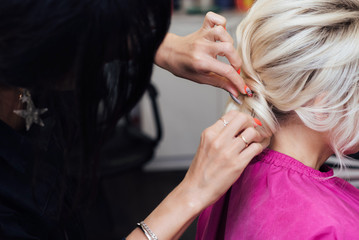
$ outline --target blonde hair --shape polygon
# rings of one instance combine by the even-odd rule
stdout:
[[[296,113],[303,123],[308,127],[316,131],[329,132],[331,146],[336,155],[341,159],[346,151],[359,144],[359,91],[358,87],[359,77],[359,0],[257,0],[245,18],[240,24],[237,29],[238,51],[243,61],[242,68],[242,75],[246,83],[254,93],[253,97],[242,97],[243,105],[239,106],[233,102],[229,103],[227,110],[236,109],[253,114],[263,122],[263,131],[270,135],[278,129],[280,118],[287,118],[291,113]]]

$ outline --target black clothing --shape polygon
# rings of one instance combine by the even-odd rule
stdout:
[[[61,165],[63,160],[61,152],[58,147],[51,139],[54,122],[51,118],[44,119],[45,127],[33,126],[30,131],[21,133],[14,130],[4,123],[0,121],[0,239],[13,239],[20,240],[24,239],[79,240],[84,239],[81,229],[82,229],[79,219],[75,214],[63,221],[59,213],[60,206],[63,210],[69,207],[69,199],[65,197],[65,201],[60,204],[61,186]]]

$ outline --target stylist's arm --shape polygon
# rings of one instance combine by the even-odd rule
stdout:
[[[202,134],[200,144],[194,159],[185,177],[182,181],[161,203],[144,221],[159,240],[178,239],[186,229],[200,213],[200,212],[213,203],[226,192],[229,188],[239,177],[252,158],[261,152],[265,146],[262,145],[263,138],[256,129],[257,125],[251,116],[236,111],[232,111],[226,114],[213,125],[205,130]],[[129,240],[147,239],[141,230],[137,228],[126,238]],[[245,136],[248,145],[237,135]]]
[[[177,76],[191,80],[198,83],[207,84],[222,88],[236,96],[239,94],[238,89],[242,94],[246,93],[244,89],[245,85],[243,80],[237,72],[240,68],[241,64],[241,60],[236,51],[233,45],[233,40],[225,28],[226,24],[226,19],[219,15],[209,11],[206,16],[202,27],[197,31],[189,35],[183,37],[168,33],[156,54],[155,61],[157,65],[171,72]],[[223,56],[228,58],[229,64],[217,60],[217,56]]]
[[[237,179],[253,157],[260,153],[265,146],[261,143],[263,138],[256,129],[257,125],[251,116],[235,111],[228,113],[202,133],[200,144],[194,159],[184,179],[158,206],[144,221],[151,231],[161,240],[178,239],[199,214],[203,210],[222,196]],[[178,76],[198,83],[211,85],[222,88],[236,96],[241,92],[245,94],[244,88],[245,84],[238,72],[241,65],[241,60],[233,46],[233,40],[225,29],[226,21],[224,17],[210,12],[206,16],[202,27],[195,33],[182,37],[168,33],[157,52],[155,60],[156,64]],[[126,239],[132,240],[148,239],[140,228],[136,228]],[[217,60],[217,56],[224,56],[228,59],[229,64]],[[244,135],[248,145],[243,141],[239,134]]]

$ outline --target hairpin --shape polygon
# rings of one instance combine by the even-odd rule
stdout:
[[[26,103],[26,107],[25,109],[17,110],[13,110],[14,113],[19,116],[25,119],[26,129],[28,132],[33,123],[35,123],[43,127],[45,125],[40,117],[41,113],[42,114],[49,110],[46,108],[41,109],[37,109],[32,101],[30,92],[26,89],[22,89],[22,93],[20,94],[19,99],[22,103]]]
[[[231,97],[237,104],[242,105],[242,101],[237,98],[231,93],[229,93]],[[251,116],[254,117],[255,117],[255,112],[253,108],[251,110]]]

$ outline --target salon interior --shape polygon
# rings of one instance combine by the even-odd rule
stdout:
[[[88,239],[93,240],[109,240],[120,239],[136,227],[136,223],[145,218],[160,202],[183,178],[194,156],[200,140],[201,132],[221,117],[229,97],[228,93],[223,90],[186,81],[180,80],[172,74],[155,66],[152,77],[152,84],[141,101],[131,113],[118,124],[116,136],[105,146],[107,152],[101,168],[101,177],[98,196],[88,209],[84,210],[83,216]],[[169,32],[184,36],[197,30],[201,27],[206,11],[213,11],[223,15],[227,20],[226,28],[234,40],[237,26],[253,2],[249,0],[173,0],[174,8]],[[333,167],[337,176],[347,179],[355,186],[359,188],[359,161],[352,160],[345,171],[341,171],[337,166],[335,157],[332,157],[326,162]],[[180,239],[195,239],[196,220]]]

